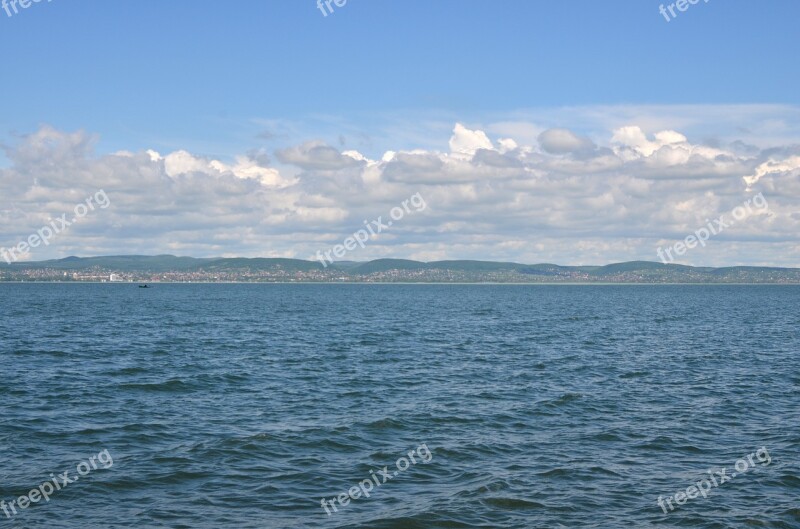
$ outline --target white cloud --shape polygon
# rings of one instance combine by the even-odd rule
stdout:
[[[594,142],[563,127],[513,121],[470,129],[456,122],[451,134],[444,132],[437,145],[449,144],[446,152],[429,145],[391,148],[371,155],[352,148],[342,151],[321,140],[284,146],[276,152],[277,166],[261,150],[220,159],[185,150],[162,153],[152,150],[93,154],[94,137],[84,132],[62,132],[46,126],[5,149],[11,165],[0,172],[0,247],[18,244],[52,217],[68,211],[91,194],[104,188],[113,206],[91,215],[46,248],[39,248],[31,257],[38,260],[69,255],[170,252],[200,256],[220,255],[309,257],[362,227],[364,221],[378,218],[417,192],[424,196],[428,209],[406,217],[383,236],[349,257],[360,260],[382,257],[491,259],[523,262],[596,263],[639,259],[656,260],[656,247],[679,239],[761,191],[770,202],[770,215],[753,215],[691,256],[693,264],[757,264],[800,265],[800,153],[791,139],[757,147],[750,138],[706,141],[672,128],[653,128],[654,119],[591,132]],[[500,135],[494,144],[486,131]]]
[[[800,169],[800,156],[792,156],[783,160],[770,160],[756,167],[755,172],[751,175],[743,177],[745,182],[749,188],[756,184],[763,177],[767,175],[775,175],[785,173],[789,173]]]
[[[478,130],[471,130],[457,122],[453,131],[453,135],[449,142],[450,150],[454,158],[468,160],[480,149],[494,150],[494,146],[484,131]]]
[[[612,143],[617,145],[615,151],[619,154],[625,156],[651,156],[663,147],[668,145],[687,144],[687,138],[679,133],[667,130],[656,133],[654,141],[649,140],[643,130],[637,126],[627,126],[615,130],[612,139]]]

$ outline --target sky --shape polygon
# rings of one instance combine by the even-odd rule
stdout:
[[[658,0],[559,1],[351,0],[329,9],[313,0],[240,0],[225,3],[206,0],[42,0],[25,8],[0,3],[0,80],[0,248],[14,248],[66,213],[72,223],[18,257],[22,260],[117,254],[315,258],[374,221],[385,221],[412,196],[425,207],[405,208],[403,216],[342,258],[357,261],[386,257],[424,260],[469,259],[574,265],[660,259],[657,250],[671,248],[722,216],[729,226],[674,258],[677,263],[708,266],[743,265],[800,266],[800,71],[797,67],[799,3],[793,0],[704,0],[679,8]],[[109,201],[77,219],[75,207],[101,192]]]

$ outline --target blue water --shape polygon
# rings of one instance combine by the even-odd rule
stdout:
[[[670,528],[800,528],[800,288],[785,286],[178,285],[158,285],[145,291],[133,285],[1,284],[0,295],[0,499],[8,503],[48,480],[107,449],[113,460],[12,517],[0,513],[0,527],[341,528]],[[764,447],[770,464],[756,458],[748,471],[665,514],[656,499],[673,496],[707,476],[707,469],[726,467]],[[431,451],[428,464],[420,457],[404,471],[328,516],[320,500],[334,498],[423,445]]]

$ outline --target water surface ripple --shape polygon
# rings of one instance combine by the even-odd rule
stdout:
[[[2,284],[0,288],[0,500],[10,501],[106,448],[115,459],[112,468],[97,470],[9,520],[0,512],[0,527],[339,528],[388,529],[487,528],[800,528],[800,338],[800,288],[787,286],[265,285],[159,285],[144,291],[134,285]],[[655,501],[686,489],[713,468],[727,467],[764,446],[771,460],[665,515]],[[434,455],[429,464],[418,464],[328,517],[319,500],[340,495],[424,442]]]

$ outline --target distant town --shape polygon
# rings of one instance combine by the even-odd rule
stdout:
[[[232,282],[255,283],[578,283],[715,283],[800,284],[800,269],[792,268],[745,267],[714,268],[685,266],[642,261],[598,266],[562,266],[550,264],[530,265],[481,261],[443,261],[428,263],[408,260],[386,259],[362,263],[346,262],[325,268],[318,262],[289,259],[270,259],[218,258],[200,259],[170,256],[117,256],[86,258],[73,257],[52,261],[0,265],[0,282],[97,282],[120,283],[219,283]]]

